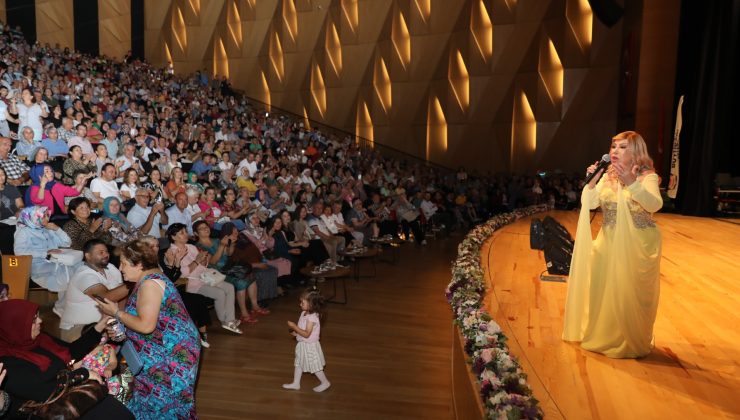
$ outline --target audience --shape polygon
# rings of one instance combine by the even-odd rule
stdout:
[[[234,94],[226,82],[209,83],[205,73],[179,76],[130,57],[124,62],[88,56],[44,44],[27,45],[19,31],[0,30],[0,220],[18,216],[14,245],[16,255],[33,255],[31,277],[38,285],[61,294],[54,311],[61,314],[63,338],[74,339],[84,324],[94,323],[94,294],[107,299],[101,308],[125,324],[138,351],[146,351],[147,374],[137,378],[135,395],[128,408],[139,418],[170,412],[186,417],[194,416],[193,389],[200,343],[207,348],[208,304],[214,299],[216,315],[223,328],[241,335],[239,326],[269,312],[264,302],[279,296],[278,280],[302,281],[301,268],[317,266],[328,270],[339,266],[344,248],[393,239],[424,245],[429,230],[463,231],[491,215],[542,202],[551,202],[560,208],[575,208],[581,186],[575,175],[514,176],[468,173],[463,167],[454,172],[384,156],[382,146],[362,150],[350,135],[307,128],[301,116],[270,114]],[[75,271],[46,259],[62,246],[84,251],[85,264]],[[121,252],[121,269],[127,280],[137,283],[123,312],[114,304],[128,296],[116,267],[109,262]],[[156,376],[171,362],[184,372],[164,388]],[[207,285],[202,276],[208,269],[225,274],[225,281]],[[154,339],[161,334],[183,340],[181,349]],[[69,218],[63,229],[48,220],[50,214]],[[0,355],[9,344],[1,338]],[[37,347],[24,341],[28,352]],[[30,398],[11,392],[20,401]]]
[[[223,328],[238,334],[243,333],[238,327],[240,322],[235,319],[235,289],[231,283],[223,281],[213,285],[206,284],[201,276],[209,265],[210,257],[209,252],[200,250],[195,246],[188,243],[189,237],[185,224],[175,223],[167,228],[167,237],[172,247],[184,254],[180,264],[180,269],[182,276],[188,279],[186,290],[190,293],[196,293],[214,299],[217,318],[221,323]]]

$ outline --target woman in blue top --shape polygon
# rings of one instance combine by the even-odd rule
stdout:
[[[237,242],[238,232],[233,224],[228,222],[223,225],[218,238],[211,238],[211,230],[207,222],[200,220],[193,225],[193,230],[197,239],[196,246],[200,249],[207,251],[210,255],[209,267],[214,268],[227,276],[225,280],[234,286],[236,293],[236,300],[239,305],[242,323],[257,323],[257,314],[269,314],[268,310],[261,308],[258,304],[257,284],[254,277],[251,273],[251,268],[235,264],[229,264],[229,258],[233,253]],[[248,294],[254,312],[249,312],[246,302]]]
[[[116,318],[126,327],[126,335],[141,358],[143,369],[134,379],[133,395],[127,406],[137,419],[196,419],[194,390],[201,348],[198,331],[191,319],[174,285],[160,270],[157,250],[144,240],[129,242],[122,250],[120,268],[126,281],[136,283],[124,310],[119,309],[117,303],[104,299],[104,303],[98,303],[101,312]]]
[[[23,209],[18,217],[17,227],[14,237],[14,255],[32,255],[31,270],[31,279],[39,285],[53,292],[59,292],[59,299],[55,308],[56,313],[63,307],[59,302],[63,302],[70,274],[76,270],[77,266],[65,266],[46,259],[49,255],[61,252],[59,248],[71,246],[71,239],[59,226],[49,221],[49,212],[46,206],[31,206]]]

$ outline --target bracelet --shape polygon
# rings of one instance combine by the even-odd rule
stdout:
[[[114,314],[114,318],[120,322],[120,317],[119,315],[120,311],[120,307],[119,310],[118,308]]]

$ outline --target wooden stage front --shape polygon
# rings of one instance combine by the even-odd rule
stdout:
[[[529,248],[529,217],[498,230],[482,249],[481,258],[490,287],[484,301],[508,337],[512,353],[518,356],[547,418],[590,419],[683,419],[740,418],[740,223],[659,213],[656,218],[663,235],[663,249],[661,265],[661,295],[655,330],[655,349],[648,357],[637,360],[613,359],[583,350],[577,344],[562,342],[561,337],[566,284],[540,281],[540,274],[545,268],[544,253]],[[574,235],[578,212],[556,212],[549,213],[558,220]],[[595,233],[600,226],[600,213],[591,225]]]

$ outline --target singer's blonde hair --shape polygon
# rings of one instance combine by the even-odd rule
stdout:
[[[633,159],[634,165],[638,165],[639,169],[639,175],[647,171],[654,171],[653,161],[648,152],[646,144],[642,136],[638,133],[634,131],[625,131],[615,135],[612,139],[612,144],[616,141],[624,140],[628,141],[627,149],[630,153]]]

